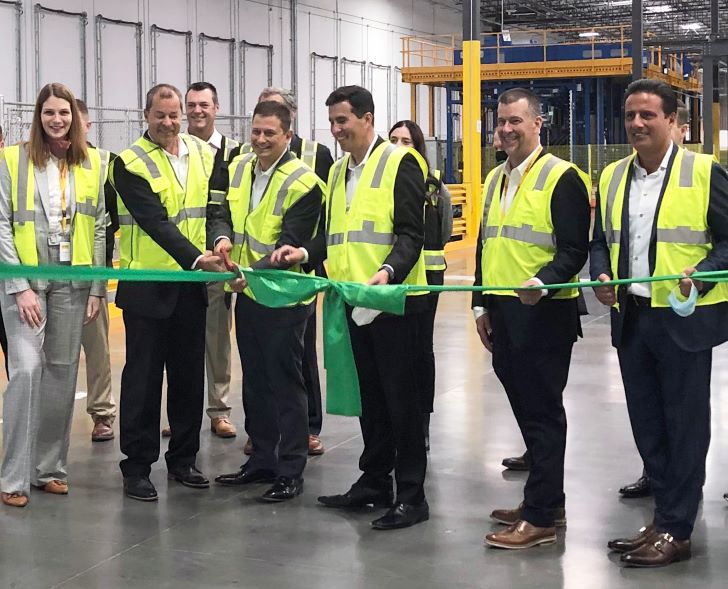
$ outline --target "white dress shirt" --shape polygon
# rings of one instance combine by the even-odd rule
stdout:
[[[223,136],[215,127],[213,132],[207,142],[215,155],[222,147],[222,140]]]
[[[629,199],[629,277],[635,277],[650,276],[649,261],[649,246],[659,197],[665,178],[668,164],[673,148],[672,141],[657,170],[650,174],[639,164],[639,157],[634,158],[633,168],[633,174],[630,186]],[[651,297],[651,283],[635,283],[628,286],[628,292],[641,297]]]
[[[184,141],[178,136],[178,154],[174,155],[166,150],[163,150],[169,161],[181,186],[185,189],[186,185],[189,163],[189,151]]]
[[[46,166],[46,173],[48,184],[49,207],[48,214],[48,231],[49,235],[57,235],[61,233],[61,220],[62,216],[61,203],[61,188],[59,159],[52,155],[48,159]],[[68,173],[65,180],[66,186],[66,203],[67,207],[69,194],[67,188],[69,184]]]
[[[257,207],[260,203],[273,173],[284,155],[286,154],[287,150],[284,150],[277,160],[265,171],[262,170],[260,164],[260,160],[257,161],[254,170],[254,180],[251,189],[251,194],[250,209],[251,211]]]
[[[346,181],[346,188],[347,210],[350,207],[353,197],[364,167],[373,149],[378,137],[375,133],[374,138],[369,146],[365,155],[361,162],[359,164],[355,164],[350,154],[348,162],[349,177]]]
[[[501,208],[504,215],[507,213],[515,198],[519,186],[523,178],[524,173],[533,160],[542,149],[540,143],[517,167],[511,168],[510,159],[504,167],[504,174],[508,179],[507,189],[500,200]]]

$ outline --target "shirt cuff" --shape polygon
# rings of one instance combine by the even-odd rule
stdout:
[[[192,265],[191,269],[194,270],[195,270],[198,263],[204,256],[206,255],[202,254],[197,257]]]
[[[481,306],[476,306],[472,308],[473,315],[475,320],[477,321],[480,317],[487,314],[487,309]]]
[[[530,278],[537,283],[537,285],[543,286],[544,285],[543,281],[538,278],[534,276],[534,277]],[[541,289],[541,295],[543,296],[547,296],[548,294],[548,289]]]
[[[232,242],[228,236],[222,235],[217,237],[216,237],[213,243],[213,246],[216,246],[220,240],[225,239]]]
[[[380,270],[386,270],[389,276],[389,282],[391,283],[395,278],[395,274],[394,270],[392,266],[388,264],[382,264],[380,268]]]
[[[303,253],[304,257],[302,261],[300,262],[303,264],[307,264],[309,260],[309,254],[306,248],[302,247],[297,248]]]

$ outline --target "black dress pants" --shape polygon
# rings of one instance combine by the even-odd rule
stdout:
[[[159,458],[160,444],[160,416],[163,375],[166,367],[167,381],[167,413],[172,434],[165,457],[168,468],[194,465],[199,447],[199,437],[203,411],[205,331],[206,309],[203,298],[190,290],[201,287],[195,284],[184,284],[181,289],[175,309],[169,318],[154,319],[124,310],[123,317],[126,333],[126,363],[122,372],[120,404],[120,444],[122,453],[128,457],[119,463],[124,476],[148,476],[152,464]]]
[[[416,314],[415,358],[417,385],[421,400],[421,413],[432,413],[434,409],[435,379],[436,374],[434,348],[434,334],[435,320],[439,298],[439,292],[435,292],[422,296],[426,301],[423,312]],[[427,271],[427,283],[431,285],[442,285],[444,281],[444,271]]]
[[[317,338],[317,322],[316,301],[311,303],[311,314],[307,320],[304,335],[302,371],[308,400],[308,422],[310,435],[319,435],[322,428],[323,410],[316,344]]]
[[[702,494],[702,488],[705,478],[705,462],[710,440],[710,384],[712,360],[712,349],[696,352],[688,352],[678,347],[653,309],[649,307],[637,307],[628,296],[622,337],[618,353],[630,419],[635,441],[651,481],[655,502],[654,522],[658,530],[667,532],[679,540],[688,539],[691,535]]]
[[[524,490],[523,519],[538,527],[552,527],[554,523],[554,510],[565,505],[564,484],[564,461],[567,427],[566,416],[563,404],[563,391],[567,383],[573,343],[565,339],[545,345],[516,344],[502,309],[503,303],[497,303],[491,306],[491,319],[493,331],[493,368],[505,390],[531,459],[531,467]],[[522,336],[515,341],[523,342]]]
[[[303,334],[310,310],[309,305],[277,309],[265,307],[243,293],[237,297],[235,310],[236,336],[243,372],[243,396],[245,403],[247,431],[252,441],[253,451],[247,465],[252,470],[273,470],[277,476],[300,477],[306,465],[308,446],[308,419],[307,396],[302,374]]]
[[[375,490],[391,489],[391,473],[394,469],[396,485],[396,502],[419,505],[424,499],[424,484],[427,462],[419,396],[416,385],[413,349],[417,314],[400,316],[380,315],[371,324],[359,327],[351,319],[351,309],[348,307],[349,329],[361,393],[362,411],[360,422],[364,444],[359,466],[363,473],[357,484]]]

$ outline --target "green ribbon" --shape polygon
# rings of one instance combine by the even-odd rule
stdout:
[[[269,307],[280,308],[302,303],[323,291],[324,359],[327,390],[326,408],[328,413],[349,416],[361,415],[361,400],[357,373],[352,351],[344,304],[400,315],[404,313],[407,292],[441,292],[468,291],[491,292],[521,290],[521,286],[415,285],[384,285],[370,286],[359,283],[335,281],[320,277],[282,270],[247,270],[245,276],[257,302]],[[109,280],[183,282],[209,282],[235,279],[235,274],[231,272],[220,273],[196,271],[181,271],[116,269],[99,267],[0,265],[0,280],[17,278],[76,281]],[[606,282],[593,281],[540,285],[526,288],[528,290],[582,288],[601,286],[617,286],[638,283],[681,280],[683,275],[670,275],[611,280]],[[728,271],[696,272],[689,278],[709,282],[728,281]]]

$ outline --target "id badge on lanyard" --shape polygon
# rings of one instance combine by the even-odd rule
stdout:
[[[60,167],[61,210],[61,235],[59,243],[59,262],[62,264],[71,264],[71,245],[69,229],[67,225],[66,196],[67,166],[64,160]]]

